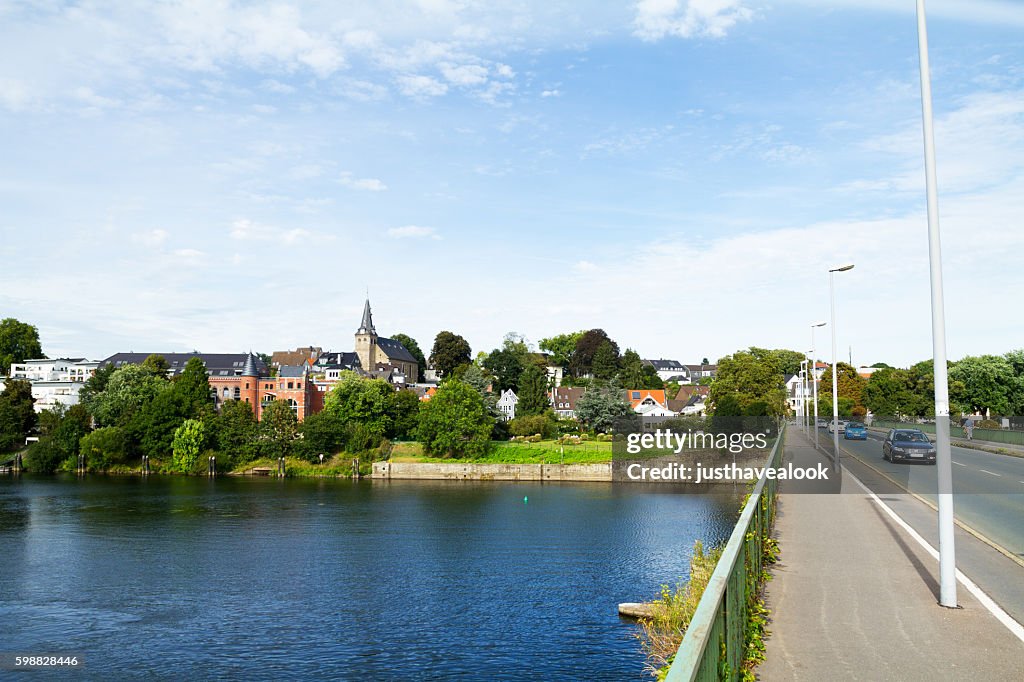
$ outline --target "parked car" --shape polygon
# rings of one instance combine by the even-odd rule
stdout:
[[[850,421],[846,426],[843,432],[845,440],[867,440],[867,430],[864,424],[860,422]]]
[[[920,461],[932,464],[936,464],[936,448],[922,431],[918,429],[891,429],[882,445],[883,459],[893,462],[906,461]]]
[[[838,433],[844,433],[846,427],[849,422],[846,420],[839,420],[838,425]],[[835,433],[835,422],[833,421],[828,424],[828,433]]]
[[[823,418],[819,418],[817,421],[817,427],[820,428],[827,428],[829,423],[829,421]]]

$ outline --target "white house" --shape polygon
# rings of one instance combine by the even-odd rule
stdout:
[[[658,377],[665,381],[675,381],[679,383],[688,383],[690,380],[690,373],[687,367],[676,360],[656,359],[658,360],[645,360],[642,362],[655,368]]]
[[[58,404],[69,406],[77,404],[79,391],[86,380],[94,374],[100,363],[82,358],[58,358],[54,359],[33,359],[11,364],[9,379],[28,380],[31,384],[35,411],[40,412],[53,408]],[[3,382],[0,378],[0,391],[3,387]]]
[[[509,421],[515,418],[515,409],[519,399],[512,389],[507,389],[501,393],[496,405],[501,412],[503,421]]]

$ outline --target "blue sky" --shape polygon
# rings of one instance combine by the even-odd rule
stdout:
[[[0,314],[35,323],[48,354],[104,357],[116,351],[267,351],[310,344],[348,350],[368,287],[379,332],[412,334],[426,350],[442,328],[464,334],[476,351],[492,349],[513,329],[532,338],[598,326],[642,355],[696,362],[751,345],[808,349],[811,322],[828,318],[827,267],[852,260],[857,269],[839,276],[839,346],[857,362],[904,364],[931,356],[924,182],[914,2],[844,1],[648,0],[638,3],[424,1],[365,3],[166,2],[135,5],[0,3]],[[1024,345],[1024,318],[1014,311],[1024,283],[1024,4],[1013,1],[928,2],[950,356],[1001,352]],[[819,333],[819,355],[827,356],[827,335]]]

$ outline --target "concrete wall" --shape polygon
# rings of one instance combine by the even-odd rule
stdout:
[[[388,462],[374,462],[372,477],[384,479],[472,480],[517,481],[612,481],[612,463],[580,464],[561,465],[557,464],[488,464],[462,463],[416,463]]]

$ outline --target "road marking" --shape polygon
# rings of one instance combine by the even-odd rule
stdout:
[[[997,473],[996,473],[988,471],[989,470],[979,469],[980,472],[999,477],[1002,475]]]
[[[953,461],[951,462],[959,466],[967,466],[964,464],[959,462]]]
[[[1024,627],[1001,608],[976,584],[958,569],[955,574],[959,582],[1001,623],[1015,636],[1024,643]],[[937,561],[939,560],[939,552],[932,547],[925,539],[847,469],[844,467],[845,473],[867,493],[871,498],[875,502]]]

